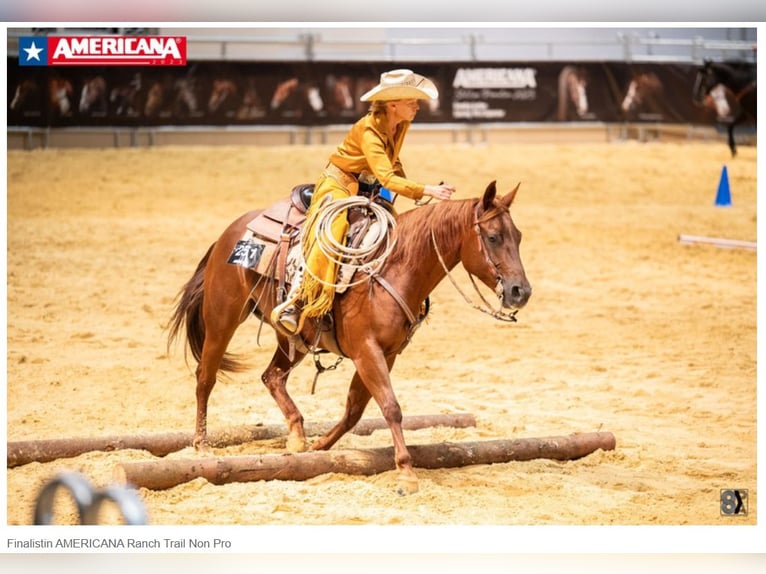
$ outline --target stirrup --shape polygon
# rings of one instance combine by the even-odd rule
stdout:
[[[272,324],[277,325],[289,334],[295,334],[300,331],[303,323],[300,310],[293,302],[286,301],[286,302],[276,307],[272,310],[271,317]]]
[[[291,305],[287,307],[280,312],[277,320],[280,326],[293,333],[297,332],[298,328],[298,321],[299,313],[296,307]]]

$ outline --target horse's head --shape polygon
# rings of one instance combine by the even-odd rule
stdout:
[[[84,113],[87,112],[95,105],[102,102],[105,97],[106,89],[106,80],[101,76],[96,76],[85,82],[82,89],[79,104],[79,111]]]
[[[229,101],[237,95],[237,86],[233,81],[225,79],[215,79],[213,82],[211,92],[208,101],[208,111],[215,113],[222,107],[225,102]]]
[[[622,111],[626,113],[633,111],[639,104],[639,99],[640,95],[638,92],[638,83],[636,79],[632,79],[630,83],[622,102],[621,107]]]
[[[649,107],[650,103],[660,97],[663,91],[663,87],[661,82],[657,75],[653,72],[639,72],[633,76],[621,105],[622,111],[626,113],[636,112],[640,107]]]
[[[578,116],[583,117],[588,111],[589,107],[587,95],[587,80],[585,76],[573,75],[571,84],[570,85],[570,94],[571,100],[575,107]]]
[[[70,100],[73,92],[71,82],[65,79],[59,78],[51,78],[49,81],[49,88],[50,108],[62,116],[67,116],[71,114],[72,104]]]
[[[713,63],[711,61],[705,60],[702,66],[698,67],[693,88],[692,98],[694,103],[700,105],[704,104],[706,98],[714,87],[719,83]]]
[[[157,81],[152,84],[148,90],[144,107],[144,115],[148,117],[156,115],[163,104],[164,96],[164,89],[161,82]]]
[[[736,78],[733,69],[727,65],[716,62],[706,61],[697,69],[697,73],[692,90],[692,99],[695,104],[702,105],[706,104],[707,98],[714,89],[722,84],[730,89],[734,89],[744,82]]]
[[[17,111],[24,109],[25,107],[35,103],[33,100],[37,100],[38,91],[38,87],[35,81],[30,79],[24,79],[17,87],[14,93],[12,100],[9,105],[10,110]]]
[[[510,207],[519,189],[519,185],[503,197],[497,199],[496,182],[492,181],[487,187],[482,198],[477,203],[474,211],[475,219],[470,236],[463,242],[461,250],[461,260],[466,270],[494,290],[504,308],[517,309],[524,307],[531,295],[531,287],[526,277],[519,250],[522,234],[516,226],[510,214]]]
[[[587,92],[587,86],[588,82],[587,73],[582,67],[567,65],[560,71],[558,79],[558,108],[557,119],[561,121],[566,121],[573,119],[570,115],[570,111],[574,112],[577,118],[583,118],[588,112],[589,108]]]

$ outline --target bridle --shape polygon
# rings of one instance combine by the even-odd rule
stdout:
[[[502,308],[494,310],[479,289],[473,275],[467,271],[474,289],[483,303],[484,307],[476,304],[467,296],[457,283],[446,265],[438,247],[432,228],[430,232],[431,241],[437,256],[447,276],[466,302],[475,309],[487,314],[498,320],[506,322],[515,322],[518,309],[514,309],[509,312],[504,312]],[[474,211],[475,215],[473,226],[477,236],[479,251],[483,255],[488,268],[493,271],[499,268],[499,264],[492,260],[486,244],[486,239],[482,233],[480,224],[490,220],[502,214],[503,210],[496,208],[487,211],[480,216],[478,203]],[[498,273],[495,291],[500,299],[502,296],[502,278]]]

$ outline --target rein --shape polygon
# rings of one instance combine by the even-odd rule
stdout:
[[[468,297],[455,280],[446,265],[438,247],[433,230],[432,228],[430,232],[431,241],[440,263],[450,281],[466,302],[475,309],[487,314],[498,320],[506,322],[517,322],[516,316],[518,308],[506,313],[501,310],[493,310],[490,304],[483,295],[479,289],[472,274],[468,271],[468,275],[475,290],[484,304],[484,307],[476,304]],[[480,247],[480,251],[484,254],[487,261],[493,268],[498,267],[490,258],[484,245],[484,239],[479,228],[479,224],[484,221],[491,219],[499,214],[499,210],[498,213],[488,217],[481,218],[477,217],[474,225]],[[498,284],[502,281],[498,278]]]

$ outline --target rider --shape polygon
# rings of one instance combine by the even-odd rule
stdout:
[[[307,222],[316,221],[313,216],[326,201],[343,199],[357,194],[359,190],[359,176],[370,174],[387,190],[416,200],[425,196],[448,200],[456,189],[450,184],[425,185],[406,178],[399,156],[406,133],[419,108],[418,100],[437,99],[438,90],[432,81],[407,69],[398,69],[381,74],[379,84],[361,96],[360,101],[370,102],[369,112],[355,123],[342,143],[330,157],[327,165],[317,180],[311,204],[307,213]],[[335,292],[334,284],[338,265],[329,260],[312,238],[314,234],[313,226],[307,224],[302,236],[303,263],[297,272],[285,301],[272,311],[272,321],[292,333],[299,331],[304,318],[322,316],[331,310]],[[344,216],[333,220],[330,231],[337,242],[342,243],[348,228],[348,221]],[[304,266],[308,268],[308,273],[304,273]]]

